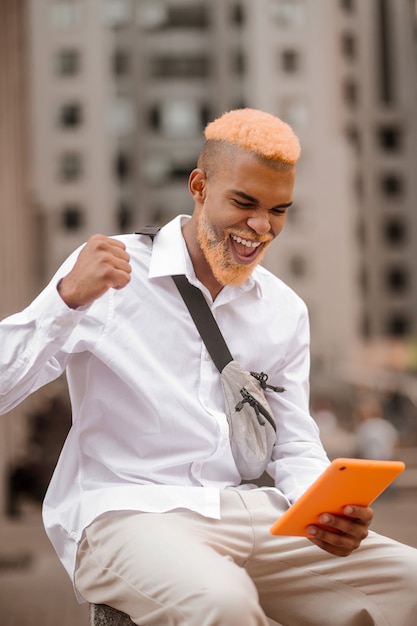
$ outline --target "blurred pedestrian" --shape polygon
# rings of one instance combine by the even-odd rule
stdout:
[[[312,414],[320,430],[320,438],[327,452],[328,456],[332,459],[339,457],[350,457],[355,456],[355,443],[356,439],[354,433],[341,425],[333,402],[331,398],[325,396],[321,396],[313,403]]]
[[[375,398],[367,398],[361,402],[357,411],[355,420],[357,424],[356,428],[357,450],[360,457],[369,459],[382,460],[392,460],[396,458],[399,441],[399,434],[395,427],[384,417],[381,405]]]

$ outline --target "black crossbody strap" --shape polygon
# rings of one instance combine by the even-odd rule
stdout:
[[[135,232],[135,234],[145,235],[150,236],[152,240],[153,240],[155,236],[159,231],[162,227],[154,226],[145,226],[140,229],[140,230]]]
[[[200,290],[189,282],[185,275],[174,275],[172,277],[185,303],[209,353],[220,373],[223,369],[233,358],[208,304]]]

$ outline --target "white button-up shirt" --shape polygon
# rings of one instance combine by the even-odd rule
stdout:
[[[110,290],[90,305],[76,311],[68,308],[57,293],[56,283],[71,270],[79,251],[70,256],[44,290],[28,308],[0,323],[0,411],[5,413],[38,388],[59,376],[66,369],[74,420],[45,498],[43,513],[46,530],[69,575],[73,576],[77,546],[85,528],[99,515],[122,510],[162,512],[185,507],[212,518],[220,518],[219,489],[238,487],[240,480],[231,452],[220,377],[170,275],[183,274],[203,291],[234,358],[248,370],[267,373],[272,384],[286,388],[284,393],[266,393],[277,422],[277,441],[268,470],[275,480],[277,497],[292,503],[329,463],[308,408],[309,345],[308,315],[304,303],[287,285],[260,266],[238,287],[225,286],[213,302],[207,289],[197,280],[180,228],[188,216],[179,216],[160,231],[152,243],[148,236],[128,235],[120,237],[130,254],[132,269],[130,284],[120,290]]]

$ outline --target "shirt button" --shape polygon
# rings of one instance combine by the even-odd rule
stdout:
[[[205,360],[210,361],[211,359],[211,357],[208,351],[205,351],[205,355],[204,356]]]
[[[222,448],[226,447],[226,446],[228,442],[227,438],[223,438],[221,441],[221,447],[224,447]]]

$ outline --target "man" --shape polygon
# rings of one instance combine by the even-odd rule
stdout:
[[[195,205],[192,217],[180,216],[165,226],[154,239],[134,234],[111,239],[97,234],[65,262],[49,285],[25,311],[5,320],[0,327],[1,410],[8,411],[34,390],[66,371],[73,410],[73,424],[45,499],[44,518],[47,532],[72,580],[80,599],[111,605],[129,614],[136,624],[190,626],[266,626],[267,616],[284,625],[349,626],[381,625],[413,626],[416,613],[417,551],[369,532],[372,509],[348,505],[343,517],[324,512],[321,525],[309,527],[310,539],[271,536],[270,526],[329,464],[308,409],[309,337],[306,305],[286,286],[259,265],[266,248],[282,230],[292,199],[299,144],[291,129],[274,116],[254,110],[236,110],[226,114],[206,127],[206,142],[196,168],[190,175],[189,188]],[[250,371],[267,372],[270,382],[285,389],[282,393],[266,392],[277,425],[276,442],[266,469],[275,481],[274,489],[243,485],[231,449],[220,377],[171,278],[181,273],[204,293],[234,358]]]

